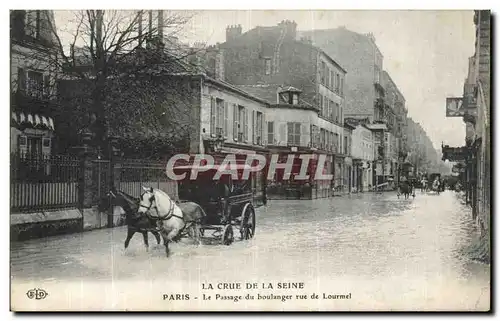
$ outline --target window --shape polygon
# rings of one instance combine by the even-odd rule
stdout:
[[[348,136],[344,136],[344,154],[347,155],[348,155]]]
[[[333,120],[333,116],[334,102],[330,100],[329,99],[329,103],[328,118],[331,120]]]
[[[340,76],[337,72],[336,74],[336,83],[335,92],[338,93],[339,93],[340,83]]]
[[[274,122],[268,122],[268,128],[267,132],[268,132],[267,142],[269,145],[273,145],[274,143],[275,138],[274,137]]]
[[[298,103],[298,95],[297,93],[293,93],[292,96],[292,103],[293,105],[297,105]]]
[[[40,11],[36,10],[28,10],[30,11],[26,11],[25,18],[25,34],[34,38],[38,38],[40,33]]]
[[[322,61],[321,63],[320,70],[320,83],[324,85],[325,85],[325,79],[326,77],[325,72],[326,66],[325,62]]]
[[[320,129],[320,148],[323,149],[325,148],[325,131],[324,129]]]
[[[288,131],[288,135],[287,140],[289,145],[293,145],[298,146],[300,145],[300,130],[301,124],[296,122],[289,122],[288,124],[287,122]]]
[[[42,154],[42,138],[33,136],[34,137],[28,137],[27,140],[27,153],[30,157],[35,158],[39,158]]]
[[[216,99],[216,126],[215,131],[216,135],[220,135],[221,136],[225,134],[224,127],[224,118],[225,114],[224,109],[224,101],[220,99]]]
[[[19,146],[23,146],[23,147],[27,145],[27,137],[25,136],[20,135],[19,137],[18,135],[18,144]]]
[[[43,138],[43,147],[47,148],[51,146],[51,139],[49,138]]]
[[[344,78],[341,78],[340,81],[340,96],[343,96],[344,94]]]
[[[253,124],[254,140],[253,139],[254,144],[261,145],[262,143],[263,122],[263,114],[260,112],[253,112],[253,114],[255,118],[255,120]]]
[[[323,98],[323,96],[321,95],[319,95],[319,112],[321,116],[322,114]]]
[[[237,104],[233,104],[233,138],[234,140],[238,140],[238,136],[239,118],[238,106]]]
[[[49,75],[45,75],[41,72],[37,71],[27,71],[22,68],[18,68],[18,90],[25,93],[30,96],[38,98],[48,97],[50,92],[50,80]]]
[[[331,89],[333,92],[335,85],[335,80],[334,71],[332,71],[334,70],[330,71],[331,83],[330,91]]]
[[[327,115],[327,105],[328,101],[327,97],[323,97],[322,112],[321,116],[326,117]]]
[[[265,60],[265,73],[266,75],[270,75],[271,73],[271,59],[267,58]]]
[[[247,141],[248,139],[248,113],[247,109],[243,106],[238,106],[239,111],[238,122],[238,141],[242,142],[243,141]]]
[[[337,151],[340,146],[339,137],[338,133],[335,133],[334,135],[334,139],[333,143],[335,147],[335,148]]]

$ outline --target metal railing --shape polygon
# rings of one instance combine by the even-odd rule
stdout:
[[[77,207],[79,202],[78,187],[80,175],[80,160],[71,156],[61,155],[46,156],[42,155],[16,154],[11,154],[10,204],[12,212],[27,212],[63,208]]]

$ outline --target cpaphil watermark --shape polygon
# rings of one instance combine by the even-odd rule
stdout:
[[[292,154],[287,155],[287,161],[279,163],[280,155],[276,154],[271,155],[269,161],[264,155],[256,154],[247,155],[243,163],[240,158],[238,162],[235,154],[228,154],[220,164],[216,164],[213,156],[206,154],[197,154],[193,156],[186,154],[177,154],[169,159],[166,168],[166,173],[169,179],[174,180],[186,180],[189,173],[189,180],[196,180],[200,172],[214,171],[213,180],[218,180],[224,175],[229,175],[233,180],[241,179],[245,180],[249,179],[251,173],[261,171],[267,168],[267,179],[272,180],[276,175],[278,170],[283,170],[282,173],[283,180],[289,180],[293,174],[293,179],[297,181],[322,180],[332,180],[333,174],[326,174],[326,169],[325,165],[327,156],[323,154],[318,155],[312,154],[302,154],[298,155]],[[295,164],[300,163],[300,169],[297,173]],[[184,161],[183,164],[189,163],[189,165],[179,165],[180,161]],[[310,166],[313,160],[315,160],[314,166]]]

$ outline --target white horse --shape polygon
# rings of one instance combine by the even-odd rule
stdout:
[[[157,189],[143,187],[144,191],[140,197],[138,213],[145,214],[156,221],[163,239],[166,250],[167,258],[169,255],[169,249],[168,244],[173,241],[177,241],[186,227],[194,226],[191,237],[197,238],[199,243],[199,230],[196,225],[200,218],[206,215],[199,205],[191,202],[183,204],[180,206],[165,193],[161,190]]]

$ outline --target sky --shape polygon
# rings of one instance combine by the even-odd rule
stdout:
[[[298,10],[292,11],[280,10],[276,11],[266,10],[215,11],[196,11],[180,36],[181,40],[191,42],[200,41],[212,44],[225,41],[225,29],[227,25],[241,24],[244,33],[257,26],[273,26],[286,19],[296,21],[298,30],[326,29],[342,26],[359,33],[373,33],[376,39],[376,43],[385,58],[383,64],[405,97],[409,116],[421,124],[432,141],[436,149],[440,149],[441,143],[457,146],[465,145],[465,126],[461,118],[445,118],[445,97],[462,96],[464,83],[468,67],[468,58],[474,54],[475,31],[472,10],[464,11],[454,10],[432,11],[411,10],[401,11],[365,11],[361,10],[351,11],[318,11]],[[66,14],[60,11],[56,13],[56,23],[63,18]]]

